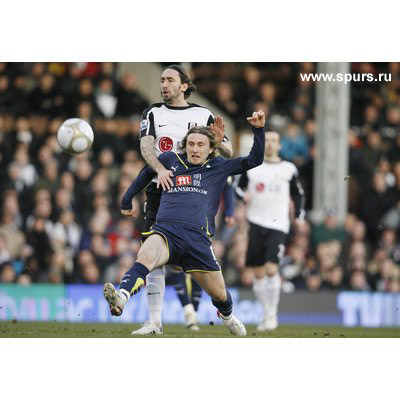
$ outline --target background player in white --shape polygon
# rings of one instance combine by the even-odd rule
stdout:
[[[173,171],[165,169],[158,159],[159,154],[168,151],[177,151],[183,138],[192,126],[209,126],[213,131],[219,143],[218,151],[224,157],[230,158],[233,153],[231,144],[223,134],[223,122],[221,117],[214,117],[210,110],[187,101],[190,95],[196,88],[186,71],[180,65],[170,65],[162,72],[160,85],[161,95],[164,102],[151,105],[143,112],[141,124],[141,139],[140,143],[141,153],[147,164],[158,174],[156,179],[148,187],[146,191],[145,231],[149,231],[155,221],[155,217],[160,203],[161,189],[168,190],[172,185]],[[146,278],[147,290],[147,296],[150,314],[149,322],[134,333],[141,334],[162,333],[162,323],[161,318],[163,298],[165,289],[165,281],[163,269],[158,269],[151,272]],[[196,326],[196,314],[191,303],[183,308],[187,326]]]
[[[236,193],[247,205],[247,218],[249,222],[249,238],[246,259],[246,266],[252,268],[254,272],[253,281],[253,290],[256,297],[263,307],[263,319],[256,328],[260,331],[277,329],[278,324],[277,312],[280,296],[281,280],[279,274],[279,262],[285,251],[285,244],[290,225],[290,199],[294,200],[296,224],[301,223],[304,217],[304,192],[298,180],[298,172],[296,167],[293,163],[281,160],[279,153],[281,147],[279,134],[275,132],[265,132],[265,152],[264,163],[237,178],[236,183]]]

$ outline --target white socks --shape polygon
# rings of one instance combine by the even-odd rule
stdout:
[[[162,311],[163,300],[165,288],[165,280],[164,273],[162,268],[158,268],[150,272],[146,277],[146,282],[148,305],[149,305],[150,319],[149,317],[150,322],[159,327],[163,326],[161,317]]]
[[[267,317],[273,317],[277,315],[278,310],[278,306],[280,298],[281,281],[280,277],[277,272],[273,277],[266,276],[267,286],[267,311],[266,313]]]
[[[131,297],[129,292],[125,289],[120,289],[120,293],[124,295],[124,296],[121,297],[123,300],[125,306],[126,303],[130,298]]]
[[[278,310],[278,306],[280,298],[281,279],[277,272],[273,277],[266,276],[260,279],[254,277],[253,282],[253,290],[257,299],[261,304],[263,308],[264,313],[264,317],[271,317],[276,316]]]
[[[196,312],[194,308],[192,303],[190,303],[188,304],[183,307],[183,311],[186,319],[187,315],[194,314],[195,316]]]

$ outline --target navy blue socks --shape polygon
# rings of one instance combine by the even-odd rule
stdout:
[[[139,292],[141,288],[145,285],[146,280],[146,276],[149,272],[149,269],[141,263],[135,262],[133,266],[126,272],[121,281],[120,286],[120,290],[123,289],[127,291],[131,296]]]
[[[223,317],[228,318],[232,313],[233,306],[232,299],[230,294],[227,290],[226,292],[227,296],[227,300],[224,302],[219,302],[212,300],[212,303],[218,310]]]
[[[193,305],[196,312],[197,312],[201,298],[202,294],[202,289],[198,283],[193,279],[191,280],[192,284],[191,301]]]
[[[170,276],[172,285],[174,286],[177,295],[183,307],[189,304],[190,302],[189,296],[187,291],[186,282],[186,274],[182,272],[172,272]]]

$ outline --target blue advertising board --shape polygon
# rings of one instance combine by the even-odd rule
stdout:
[[[102,285],[63,285],[35,284],[30,286],[12,285],[0,285],[0,320],[45,321],[141,323],[148,319],[149,314],[145,288],[129,301],[120,317],[111,317],[107,303],[103,297]],[[328,325],[360,326],[367,327],[393,327],[400,326],[400,294],[388,293],[353,292],[323,293],[296,292],[291,294],[282,294],[279,315],[279,324]],[[250,290],[242,290],[230,288],[234,304],[235,315],[246,324],[258,324],[262,317],[262,309]],[[174,289],[168,285],[165,290],[162,319],[165,324],[184,323],[184,318],[182,308]],[[199,324],[220,323],[209,297],[203,293],[198,312]]]

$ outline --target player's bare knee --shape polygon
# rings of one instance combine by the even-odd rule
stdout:
[[[150,271],[164,264],[168,261],[167,248],[163,238],[159,235],[152,235],[146,240],[141,248],[140,248],[137,259],[137,262],[141,263],[146,266]]]
[[[278,270],[278,264],[269,262],[265,264],[265,268],[266,274],[270,277],[272,277],[277,274]]]
[[[267,273],[267,270],[265,266],[259,266],[261,267],[257,267],[253,268],[254,274],[254,275],[257,279],[261,279],[265,277]]]
[[[217,302],[225,302],[227,300],[227,296],[225,288],[223,291],[219,291],[215,293],[214,294],[212,297],[213,300]]]
[[[149,249],[140,249],[143,251],[139,251],[136,261],[146,266],[150,271],[154,269],[159,266],[159,257],[160,259],[159,251],[156,250],[152,251]]]
[[[154,269],[156,264],[155,262],[154,255],[150,254],[149,254],[148,250],[146,253],[145,251],[143,252],[138,254],[137,261],[136,259],[137,262],[142,264],[147,267],[150,271]]]

